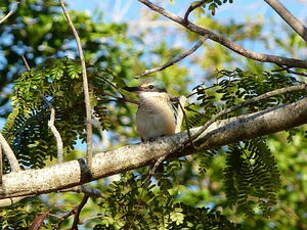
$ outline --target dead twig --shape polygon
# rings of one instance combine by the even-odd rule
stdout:
[[[93,140],[92,142],[92,123],[91,119],[92,117],[91,113],[92,109],[91,108],[89,90],[87,76],[85,60],[83,52],[80,38],[77,31],[74,26],[73,23],[65,6],[64,0],[59,0],[60,2],[63,13],[69,25],[73,32],[78,48],[82,70],[83,84],[85,98],[86,118],[87,143],[87,163],[90,169],[92,165]]]
[[[62,163],[63,161],[63,142],[61,136],[59,132],[55,126],[54,124],[55,120],[55,109],[50,104],[50,118],[48,122],[48,126],[53,134],[55,138],[57,147],[57,157],[58,163]]]
[[[0,133],[0,143],[2,146],[2,148],[7,158],[12,169],[12,171],[16,171],[14,172],[21,170],[20,166],[19,165],[18,161],[13,151],[5,139],[1,132]]]
[[[156,72],[161,71],[175,64],[183,59],[188,56],[195,52],[204,42],[207,38],[205,37],[200,40],[190,49],[179,55],[173,59],[161,66],[157,67],[147,70],[146,70],[142,73],[141,74],[136,76],[137,79],[148,75]]]
[[[32,70],[31,69],[30,65],[29,64],[24,55],[21,56],[27,70],[28,71]]]

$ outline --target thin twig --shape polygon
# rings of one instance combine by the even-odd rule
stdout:
[[[129,99],[123,95],[121,96],[123,97],[120,97],[104,92],[101,94],[104,96],[109,96],[114,98],[118,100],[119,101],[129,102],[135,104],[140,104],[139,101],[133,100],[134,99]]]
[[[220,117],[226,114],[234,111],[245,106],[256,102],[263,99],[281,94],[284,94],[290,92],[302,90],[306,90],[307,88],[307,84],[301,84],[301,85],[286,87],[271,91],[258,96],[245,101],[241,103],[221,111],[217,114],[212,117],[209,121],[207,121],[197,133],[193,135],[192,140],[194,140],[200,136],[204,131],[208,129],[209,126],[213,123]],[[190,140],[186,140],[183,144],[184,145],[190,142]],[[203,142],[204,143],[210,137],[208,136]]]
[[[13,151],[5,139],[1,132],[0,133],[0,143],[2,146],[2,148],[7,158],[12,169],[12,171],[16,171],[14,172],[21,170],[20,166],[19,165],[18,161]]]
[[[203,89],[204,91],[208,89],[216,87],[218,85],[211,85],[213,86],[205,87],[207,88],[202,87],[202,91]],[[193,93],[192,93],[185,97],[189,98],[198,93],[198,91],[197,91]],[[194,91],[194,90],[193,89],[193,91]]]
[[[301,22],[286,8],[283,5],[280,1],[276,0],[264,0],[267,4],[271,6],[290,27],[299,35],[307,42],[307,29],[305,25]]]
[[[195,52],[204,42],[207,38],[204,37],[204,38],[198,41],[192,48],[188,50],[171,60],[165,64],[161,66],[157,67],[147,70],[146,70],[142,73],[141,74],[136,76],[135,78],[140,78],[156,72],[161,71],[175,64],[183,59],[188,56]]]
[[[196,3],[193,4],[193,3],[190,5],[186,12],[184,16],[184,20],[187,24],[188,22],[188,18],[191,12],[195,10],[197,8],[204,4],[206,1],[207,0],[204,0],[200,1]]]
[[[146,0],[137,0],[148,7],[152,10],[155,11],[173,21],[183,26],[187,29],[200,35],[203,36],[207,35],[209,39],[218,43],[245,57],[262,62],[269,62],[284,65],[290,66],[294,67],[307,68],[307,61],[305,60],[296,59],[292,58],[288,58],[280,56],[266,54],[262,54],[251,51],[246,49],[239,45],[232,42],[226,38],[219,35],[205,28],[199,26],[191,22],[186,23],[184,18],[178,16],[155,4],[150,1]]]
[[[82,185],[80,186],[76,186],[74,187],[61,190],[58,192],[71,192],[82,193],[86,194],[91,197],[94,198],[101,198],[103,197],[101,191],[97,189],[85,186],[86,185]]]
[[[29,64],[24,55],[21,56],[27,70],[28,71],[32,70],[31,69],[30,65]]]
[[[102,214],[100,215],[88,217],[80,221],[80,224],[84,224],[89,221],[93,219],[102,218],[102,217],[106,217],[106,215]]]
[[[302,76],[307,77],[307,73],[298,72],[290,70],[292,68],[290,67],[285,67],[281,65],[278,65],[282,68],[280,69],[276,69],[271,71],[274,72],[278,72],[285,71],[289,73]]]
[[[85,98],[86,118],[87,143],[87,163],[90,169],[92,165],[93,140],[92,142],[92,128],[91,113],[92,109],[91,108],[89,90],[87,76],[85,60],[83,52],[80,38],[77,31],[74,26],[72,21],[67,10],[66,11],[64,0],[59,0],[65,17],[69,25],[73,32],[78,48],[82,70],[83,84]]]
[[[173,103],[177,106],[176,111],[177,109],[176,124],[175,133],[179,133],[181,131],[182,121],[184,119],[184,115],[185,116],[183,107],[184,107],[187,100],[188,99],[184,96],[181,96],[177,97],[171,98],[171,103]]]
[[[1,24],[11,16],[15,13],[16,9],[12,9],[11,11],[2,18],[0,20],[0,24]],[[19,3],[20,2],[16,2],[16,7]]]
[[[77,230],[78,228],[78,226],[77,226],[80,220],[80,214],[82,210],[82,209],[85,205],[87,202],[89,198],[89,195],[87,194],[85,194],[82,200],[77,209],[76,208],[75,216],[72,227],[71,226],[71,230]]]
[[[57,157],[58,163],[62,163],[63,161],[63,142],[61,136],[59,132],[55,126],[54,124],[55,120],[55,111],[54,107],[50,106],[50,118],[48,122],[48,126],[52,132],[55,138],[57,147]]]
[[[56,229],[60,229],[60,227],[65,220],[71,216],[75,214],[77,207],[75,208],[61,216],[57,216],[58,219],[60,219],[59,223],[58,223],[53,227]]]
[[[142,188],[146,182],[155,174],[155,172],[159,166],[162,162],[164,160],[165,160],[168,155],[165,155],[161,157],[156,160],[152,168],[150,169],[148,174],[144,180],[141,185]]]
[[[181,110],[183,114],[183,117],[185,121],[187,131],[188,137],[190,141],[190,143],[192,146],[192,147],[196,149],[196,145],[195,147],[194,144],[190,130],[188,119],[186,115],[185,111],[182,104],[179,102],[179,105]]]

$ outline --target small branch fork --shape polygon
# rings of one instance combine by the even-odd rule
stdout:
[[[57,216],[55,216],[61,220],[57,225],[56,223],[55,229],[59,229],[63,222],[68,218],[73,215],[75,216],[74,219],[73,224],[71,228],[71,230],[76,230],[78,229],[78,225],[80,221],[80,214],[83,208],[87,202],[90,196],[88,194],[84,194],[84,196],[81,202],[78,206],[74,208],[70,211],[59,217]]]
[[[168,62],[161,66],[157,67],[147,70],[146,70],[141,74],[135,77],[136,78],[140,78],[148,75],[153,73],[161,71],[177,63],[186,57],[190,55],[196,51],[204,42],[207,38],[205,37],[200,40],[190,49],[181,54]]]
[[[80,214],[83,208],[87,202],[89,198],[89,195],[87,194],[85,194],[81,202],[77,208],[75,214],[75,216],[72,227],[71,226],[71,230],[76,230],[78,229],[78,225],[80,220]]]
[[[206,122],[198,132],[192,136],[192,140],[188,140],[183,143],[183,145],[187,144],[192,141],[193,141],[200,136],[203,132],[207,130],[209,126],[215,122],[218,118],[226,114],[234,111],[247,105],[251,104],[269,97],[275,96],[280,94],[284,94],[290,92],[303,90],[307,90],[307,84],[301,84],[301,85],[286,87],[271,91],[258,96],[245,101],[244,102],[231,107],[221,111],[217,114],[213,116],[210,120]],[[203,142],[204,144],[208,138],[209,140],[210,135],[208,135],[208,136],[204,138]],[[197,148],[201,148],[201,145],[200,147]]]
[[[72,21],[67,10],[66,11],[64,0],[59,0],[60,2],[63,13],[69,25],[73,32],[78,48],[82,70],[83,84],[85,98],[86,116],[86,120],[87,142],[87,162],[90,169],[92,165],[92,157],[93,147],[92,132],[93,134],[92,127],[92,117],[91,113],[92,109],[91,108],[89,90],[87,76],[85,60],[83,52],[80,38],[77,31],[74,26]]]
[[[137,0],[141,3],[145,5],[154,11],[181,25],[187,29],[198,34],[202,36],[208,36],[208,40],[209,39],[218,43],[247,58],[262,62],[268,62],[277,64],[281,65],[285,65],[289,67],[294,67],[307,68],[307,61],[305,60],[296,59],[292,58],[288,58],[280,56],[265,54],[257,53],[246,49],[239,45],[234,43],[227,39],[205,28],[199,26],[183,18],[178,16],[155,4],[150,1],[146,0]]]
[[[50,106],[50,120],[48,122],[48,126],[52,132],[56,140],[57,150],[57,157],[58,163],[62,163],[63,161],[63,142],[61,136],[59,132],[55,126],[54,124],[55,120],[55,111],[54,107]]]

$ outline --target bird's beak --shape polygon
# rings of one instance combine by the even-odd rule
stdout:
[[[141,91],[141,88],[139,87],[124,87],[123,89],[130,92],[137,92]]]

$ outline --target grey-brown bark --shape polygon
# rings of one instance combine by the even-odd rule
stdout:
[[[168,158],[175,158],[181,156],[195,153],[196,151],[186,144],[180,152],[173,152],[187,140],[187,134],[185,132],[169,137],[161,138],[154,142],[129,145],[113,150],[94,155],[91,171],[88,167],[84,158],[67,162],[42,169],[21,171],[8,174],[3,177],[3,189],[0,195],[0,199],[19,196],[32,195],[51,192],[89,182],[94,180],[141,167],[149,164],[163,156],[168,155]],[[213,123],[203,134],[196,139],[196,144],[202,144],[203,148],[208,149],[236,142],[240,140],[249,139],[287,129],[307,123],[307,97],[297,102],[276,108],[269,109],[255,113],[232,118]],[[197,132],[201,127],[190,130],[192,134]],[[208,141],[203,143],[204,138]]]
[[[280,1],[276,0],[263,0],[272,7],[280,16],[288,25],[292,27],[293,30],[305,40],[306,43],[307,41],[307,29],[302,22],[301,22],[286,8],[283,5]]]

